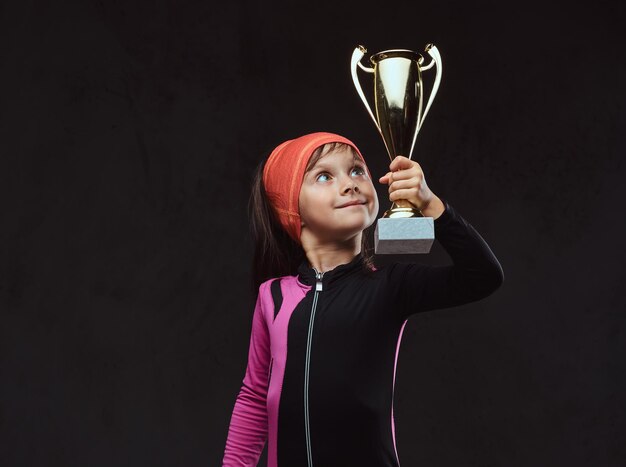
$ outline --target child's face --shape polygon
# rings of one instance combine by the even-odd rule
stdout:
[[[343,148],[332,151],[320,158],[311,170],[305,173],[299,197],[299,205],[301,220],[304,224],[302,231],[306,229],[320,241],[344,241],[361,232],[375,221],[379,208],[377,193],[367,173],[364,162],[359,158],[355,160],[350,148]],[[344,204],[358,200],[358,205],[343,207]]]

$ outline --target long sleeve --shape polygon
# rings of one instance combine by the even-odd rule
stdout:
[[[433,266],[416,263],[396,263],[390,269],[390,281],[396,285],[396,311],[403,320],[414,313],[456,306],[479,300],[488,296],[500,287],[504,280],[504,272],[499,262],[486,242],[480,235],[447,201],[442,199],[445,206],[444,212],[434,220],[435,237],[452,259],[453,265]]]
[[[264,283],[260,286],[253,316],[247,367],[241,388],[237,396],[231,418],[222,465],[224,467],[256,466],[266,442],[268,429],[268,421],[266,401],[268,385],[269,366],[271,358],[270,341],[268,329],[263,313],[261,297],[268,283]]]

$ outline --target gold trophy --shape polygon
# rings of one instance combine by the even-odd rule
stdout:
[[[369,57],[373,68],[362,65],[361,60],[367,51],[365,47],[359,45],[352,54],[351,65],[352,78],[357,91],[382,137],[391,161],[399,154],[410,159],[417,136],[438,89],[441,80],[442,68],[441,58],[437,48],[432,44],[428,44],[425,49],[432,59],[428,65],[422,66],[425,58],[419,53],[404,49],[396,49],[379,52]],[[432,217],[424,217],[414,205],[406,200],[396,200],[377,222],[375,233],[375,254],[396,254],[429,253],[434,239],[434,225]],[[374,74],[374,100],[376,117],[373,113],[361,87],[357,72],[357,66],[366,72]],[[423,86],[421,73],[435,66],[436,74],[426,107],[423,110]]]

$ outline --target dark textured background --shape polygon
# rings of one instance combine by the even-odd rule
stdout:
[[[13,0],[0,6],[0,466],[219,466],[232,409],[245,369],[254,298],[249,292],[251,247],[246,206],[253,167],[280,141],[312,131],[336,131],[356,141],[375,175],[383,175],[388,162],[384,147],[350,81],[349,62],[353,47],[363,43],[372,52],[393,48],[422,49],[429,41],[437,44],[445,63],[441,87],[414,150],[432,191],[446,199],[485,237],[503,266],[506,282],[495,294],[475,304],[413,316],[404,332],[396,385],[397,444],[402,466],[626,466],[625,318],[624,187],[624,8],[620,2],[414,2],[382,2],[376,8],[356,2],[163,2],[87,1],[39,2]],[[441,265],[450,260],[437,242],[431,254],[407,259]],[[380,185],[381,211],[387,208],[386,188]]]

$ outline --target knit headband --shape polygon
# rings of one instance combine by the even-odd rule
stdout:
[[[276,213],[281,224],[290,237],[300,244],[301,224],[299,209],[299,195],[305,171],[311,156],[316,149],[324,144],[338,142],[344,143],[355,149],[359,157],[365,162],[361,153],[354,143],[345,137],[336,134],[325,132],[315,132],[284,142],[275,148],[269,156],[265,164],[263,172],[263,183],[270,202]],[[372,177],[366,166],[370,178]]]

